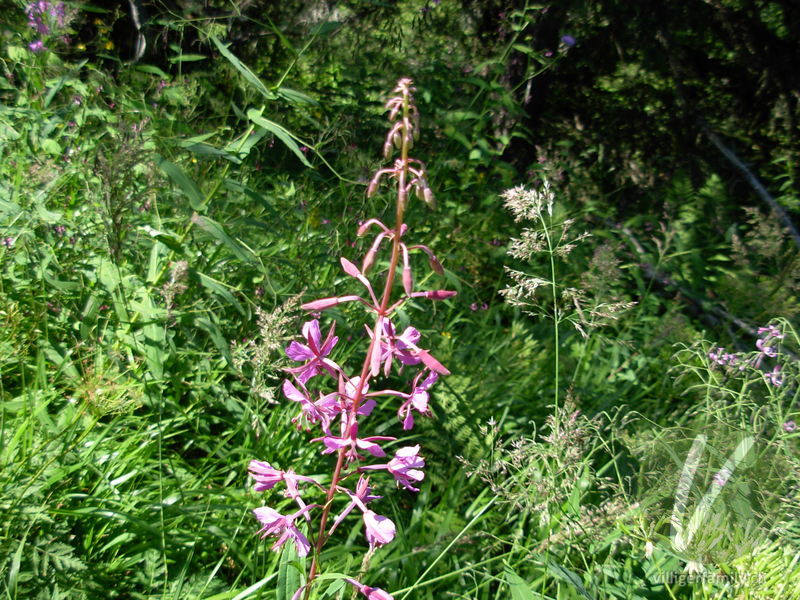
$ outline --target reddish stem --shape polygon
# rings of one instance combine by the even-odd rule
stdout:
[[[380,338],[379,328],[383,317],[387,316],[394,281],[400,254],[400,239],[407,196],[406,185],[409,164],[407,139],[410,133],[404,131],[402,136],[401,153],[402,168],[398,177],[398,196],[396,206],[396,224],[393,233],[393,241],[391,257],[374,332],[363,364],[359,383],[354,394],[350,411],[351,423],[357,419],[357,412],[363,397],[363,390],[370,375],[371,357]],[[303,600],[309,600],[311,587],[319,569],[319,557],[327,539],[326,533],[327,523],[337,487],[341,480],[341,472],[344,467],[346,448],[339,448],[337,462],[333,472],[331,483],[326,495],[326,500],[320,520],[320,527],[315,542],[315,547]],[[408,122],[408,96],[403,97],[404,128]]]

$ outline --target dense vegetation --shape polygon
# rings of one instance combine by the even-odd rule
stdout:
[[[103,598],[290,599],[312,563],[259,537],[253,509],[266,504],[285,512],[292,503],[277,490],[254,492],[247,465],[257,459],[330,483],[332,462],[292,422],[298,407],[281,392],[287,369],[297,365],[283,351],[308,319],[303,302],[363,291],[342,272],[341,256],[359,265],[371,242],[355,233],[366,218],[393,224],[394,196],[385,190],[367,198],[367,185],[379,167],[388,123],[383,105],[400,77],[413,77],[421,120],[414,155],[424,161],[437,207],[412,198],[405,217],[410,233],[437,254],[444,274],[425,274],[425,255],[411,255],[419,289],[455,289],[457,296],[400,310],[398,326],[413,325],[449,372],[430,391],[430,414],[408,433],[397,420],[397,399],[381,398],[369,431],[424,448],[425,474],[418,493],[374,479],[381,512],[397,525],[397,537],[362,564],[367,545],[359,518],[337,529],[319,558],[323,572],[310,597],[350,598],[343,574],[388,591],[396,599],[800,598],[798,335],[800,173],[800,8],[792,1],[696,0],[677,2],[471,0],[172,2],[98,3],[0,1],[0,560],[0,589],[8,599]],[[353,302],[321,312],[323,332],[336,322],[335,360],[360,364],[369,340]],[[410,377],[392,371],[383,386],[400,390]]]

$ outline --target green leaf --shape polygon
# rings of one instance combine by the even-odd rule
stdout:
[[[236,164],[241,164],[241,159],[225,151],[204,143],[198,143],[184,147],[188,150],[200,156],[211,156],[224,158]]]
[[[225,338],[217,324],[204,317],[199,317],[194,319],[195,325],[204,330],[209,336],[217,349],[229,365],[233,365],[233,360],[230,351],[230,346],[228,342]]]
[[[266,130],[260,127],[256,127],[251,131],[251,127],[247,127],[249,128],[240,136],[225,146],[224,151],[230,153],[234,154],[241,158],[246,157],[252,149],[266,134]],[[243,114],[241,118],[246,118]]]
[[[210,39],[216,46],[220,52],[244,77],[251,85],[268,100],[273,100],[277,98],[275,94],[268,90],[261,80],[244,64],[232,53],[228,49],[216,36],[211,36]]]
[[[11,598],[17,598],[17,586],[21,561],[27,538],[27,532],[20,542],[14,554],[8,574],[7,588]]]
[[[558,564],[548,560],[547,565],[548,571],[557,578],[570,584],[574,587],[579,594],[588,600],[595,600],[593,596],[586,590],[580,577],[574,572]]]
[[[55,140],[47,138],[41,141],[40,145],[42,150],[47,153],[54,156],[60,156],[63,151],[60,145]]]
[[[535,600],[535,596],[531,590],[529,584],[511,569],[507,567],[504,572],[504,577],[509,587],[512,600]]]
[[[170,63],[189,62],[195,62],[205,60],[208,58],[204,55],[196,54],[183,54],[176,57],[172,57],[168,59]]]
[[[288,88],[281,86],[277,91],[278,96],[294,104],[309,104],[317,106],[319,103],[311,97],[304,93]]]
[[[181,254],[184,254],[184,250],[179,241],[174,233],[158,230],[148,225],[144,225],[139,228],[166,246],[170,249]]]
[[[242,316],[246,315],[245,309],[232,293],[228,290],[224,284],[201,272],[191,271],[191,273],[197,277],[201,285],[225,301],[225,303],[233,306]]]
[[[134,69],[145,73],[156,75],[160,77],[165,80],[169,80],[170,76],[158,67],[151,65],[142,64],[134,66]]]
[[[149,369],[155,379],[160,381],[163,377],[165,359],[168,355],[164,344],[166,337],[163,321],[163,310],[156,308],[148,291],[145,287],[141,287],[138,291],[139,298],[137,303],[132,303],[132,308],[136,308],[145,322],[143,329],[144,336],[145,358]]]
[[[273,573],[245,589],[237,594],[236,590],[228,591],[213,595],[204,600],[244,600],[252,595],[262,587],[271,581],[277,575]]]
[[[261,111],[253,109],[248,109],[247,114],[248,118],[254,123],[271,132],[277,137],[300,159],[302,163],[312,169],[313,167],[309,161],[308,161],[296,142],[295,142],[293,134],[278,124],[271,121],[265,118],[261,115]]]
[[[244,247],[232,238],[225,230],[221,224],[208,217],[201,216],[196,213],[192,215],[192,222],[230,250],[238,259],[246,263],[252,263],[256,262],[252,254],[246,251]]]
[[[281,555],[278,570],[278,576],[276,590],[276,600],[290,600],[298,589],[303,583],[302,576],[305,572],[305,559],[297,556],[296,550],[293,544],[284,544]]]
[[[159,159],[157,163],[160,169],[165,172],[188,198],[191,206],[194,210],[199,211],[204,210],[206,201],[202,193],[195,183],[188,177],[180,167],[164,159]]]

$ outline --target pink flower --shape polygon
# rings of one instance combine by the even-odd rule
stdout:
[[[388,518],[377,514],[373,510],[368,510],[363,513],[363,518],[366,530],[366,537],[370,545],[371,550],[374,550],[376,547],[390,543],[394,539],[396,532],[395,524]]]
[[[356,376],[346,381],[340,379],[339,393],[342,411],[350,411],[353,405],[361,380],[361,376]],[[361,386],[361,395],[357,412],[358,415],[369,416],[377,403],[373,398],[365,398],[370,386],[366,383]]]
[[[386,436],[373,436],[362,438],[357,438],[358,428],[358,422],[342,422],[343,435],[340,437],[329,435],[320,438],[311,439],[312,442],[322,441],[326,448],[321,453],[326,454],[332,453],[340,449],[347,448],[346,457],[349,462],[363,457],[357,451],[364,450],[376,457],[384,457],[385,453],[375,441],[392,441],[397,438]],[[345,430],[349,432],[347,435],[344,434]]]
[[[756,346],[759,351],[764,355],[770,357],[774,357],[777,355],[777,351],[774,347],[770,346],[765,346],[766,338],[764,339],[758,339],[756,342]]]
[[[304,324],[302,329],[303,335],[307,341],[307,345],[292,341],[286,349],[286,354],[294,361],[307,361],[304,365],[286,370],[296,375],[299,381],[304,384],[312,377],[325,370],[334,377],[340,369],[336,363],[326,358],[338,341],[338,338],[334,336],[335,322],[331,327],[324,342],[321,339],[321,334],[318,320],[315,319]]]
[[[379,588],[370,587],[350,578],[345,578],[346,581],[357,588],[361,594],[362,594],[369,600],[393,600],[393,597],[387,592]]]
[[[398,411],[398,417],[403,423],[403,429],[408,430],[412,429],[414,424],[414,418],[412,412],[412,407],[421,414],[429,414],[429,394],[427,390],[438,380],[438,374],[432,371],[428,371],[427,377],[420,383],[417,382],[426,372],[419,373],[414,380],[414,386],[411,394],[407,396],[408,399],[401,405]]]
[[[252,510],[255,516],[263,526],[258,532],[263,540],[266,536],[279,536],[272,548],[276,552],[289,538],[294,542],[298,555],[302,557],[306,556],[310,549],[310,543],[294,524],[294,520],[317,505],[309,505],[290,515],[284,516],[273,509],[265,506]]]
[[[782,385],[783,379],[780,373],[781,365],[776,365],[771,372],[764,374],[765,379],[773,385],[773,386],[778,387]]]
[[[300,403],[301,407],[301,413],[292,420],[296,423],[304,419],[310,424],[320,423],[324,431],[328,432],[330,427],[331,422],[339,411],[338,402],[337,403],[338,393],[333,393],[325,395],[320,394],[320,398],[316,401],[312,401],[309,393],[301,383],[301,389],[299,389],[289,380],[285,380],[283,386],[283,392],[286,397],[291,400]]]
[[[255,480],[254,491],[263,491],[271,489],[279,482],[283,479],[284,472],[273,468],[269,463],[256,460],[252,460],[249,465],[249,473]]]
[[[258,492],[272,489],[278,482],[283,481],[287,488],[285,496],[294,499],[300,499],[300,494],[298,488],[298,483],[302,481],[312,483],[316,483],[312,478],[305,476],[298,475],[291,469],[284,471],[276,469],[266,462],[255,460],[251,460],[249,467],[249,472],[255,481],[254,490]]]
[[[380,347],[373,356],[373,374],[377,374],[376,366],[382,362],[384,366],[384,374],[388,376],[393,358],[397,358],[403,365],[414,365],[423,362],[428,368],[446,376],[451,373],[426,350],[419,348],[417,344],[421,338],[421,334],[413,327],[407,327],[403,333],[398,336],[392,323],[387,319],[382,319],[380,330]]]
[[[783,429],[788,433],[794,432],[797,428],[795,421],[791,420],[790,420],[783,423]]]
[[[395,477],[396,481],[411,491],[419,491],[418,488],[413,487],[412,483],[416,483],[422,481],[425,475],[421,470],[425,465],[425,459],[418,454],[420,449],[420,445],[416,445],[399,449],[396,453],[394,458],[386,464],[376,465],[371,465],[360,467],[361,470],[373,470],[386,469]]]
[[[382,498],[379,496],[374,496],[370,494],[371,490],[369,486],[369,478],[361,475],[357,484],[355,492],[345,488],[337,488],[351,497],[351,501],[345,509],[336,517],[332,526],[329,532],[330,535],[346,516],[357,506],[364,512],[368,511],[366,504],[374,500]]]

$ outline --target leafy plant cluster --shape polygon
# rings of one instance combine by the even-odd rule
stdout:
[[[792,598],[797,596],[797,369],[798,245],[775,205],[791,220],[796,209],[797,83],[789,66],[798,53],[795,6],[784,2],[724,0],[648,7],[634,3],[417,0],[406,2],[139,2],[139,28],[125,5],[0,2],[5,21],[0,48],[0,588],[7,598],[117,598],[290,599],[309,569],[291,553],[275,554],[255,534],[248,463],[264,457],[326,483],[325,462],[285,426],[297,412],[280,394],[291,333],[304,321],[299,306],[343,285],[337,258],[364,256],[369,244],[353,234],[367,215],[391,221],[393,202],[365,194],[384,135],[383,93],[401,76],[414,76],[422,121],[419,148],[438,207],[432,217],[409,212],[408,227],[438,253],[446,286],[459,294],[416,314],[413,326],[437,344],[430,351],[453,372],[431,389],[429,411],[402,444],[425,447],[426,475],[417,494],[391,489],[380,502],[399,533],[361,580],[404,598]],[[340,530],[321,556],[320,596],[346,597],[342,573],[359,573],[364,540],[358,526]],[[337,343],[343,361],[370,343],[368,333],[353,331]],[[333,323],[351,322],[359,309],[346,303],[325,311]],[[743,161],[747,174],[716,149],[715,138]],[[397,429],[389,418],[375,424],[377,436]],[[409,317],[399,310],[395,326],[405,331]],[[402,377],[389,376],[386,388],[400,389]],[[767,205],[749,173],[775,203]]]

